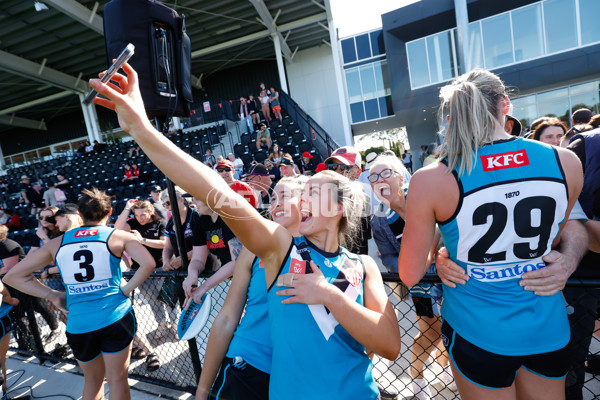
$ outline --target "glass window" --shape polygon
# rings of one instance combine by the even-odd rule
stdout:
[[[489,69],[509,64],[513,62],[512,44],[509,14],[506,13],[487,19],[481,21],[483,37],[483,41],[485,57],[485,66]]]
[[[469,24],[469,47],[470,45],[469,53],[469,57],[471,65],[471,68],[481,67],[482,68],[484,67],[483,52],[480,26],[480,22],[478,21]]]
[[[385,50],[383,38],[382,30],[378,30],[370,33],[371,44],[372,54],[374,56],[385,54]]]
[[[362,91],[362,99],[364,100],[371,99],[376,97],[376,88],[375,77],[373,69],[373,64],[370,64],[359,67],[361,83]]]
[[[595,113],[599,113],[599,92],[600,90],[598,81],[595,81],[570,87],[571,110],[576,110],[582,108],[587,108],[591,110]]]
[[[588,44],[600,41],[600,25],[598,22],[598,15],[600,15],[600,2],[597,0],[579,0],[579,6],[581,30],[582,45]]]
[[[547,0],[542,3],[543,5],[545,26],[547,53],[552,53],[575,47],[577,46],[577,38],[574,0]]]
[[[392,106],[392,103],[391,96],[387,96],[385,97],[381,97],[377,100],[379,100],[379,105],[381,117],[385,117],[390,116],[394,114]]]
[[[452,48],[450,31],[449,31],[427,37],[427,50],[429,62],[430,74],[432,82],[439,82],[448,80],[455,76],[454,71],[454,61],[452,53]]]
[[[363,105],[362,101],[357,103],[352,103],[351,102],[350,107],[352,118],[352,123],[364,122],[365,118],[365,117]]]
[[[406,44],[410,76],[412,87],[417,87],[426,85],[430,83],[429,76],[427,56],[425,41],[425,39],[420,39]]]
[[[545,116],[556,117],[568,123],[570,117],[568,88],[562,88],[537,94],[538,117]]]
[[[371,48],[368,34],[364,34],[356,37],[355,36],[358,59],[360,59],[359,60],[372,57],[371,56]]]
[[[354,38],[348,38],[350,39],[345,39],[341,41],[342,52],[343,54],[343,59],[345,64],[353,62],[357,60],[356,52],[354,42]]]
[[[520,61],[542,56],[544,53],[542,20],[540,3],[512,11],[512,21],[515,52],[515,61]]]
[[[387,66],[387,62],[378,62],[373,64],[374,69],[377,92],[376,96],[379,97],[384,96],[390,93],[389,79],[387,75],[388,71]]]
[[[358,68],[354,68],[345,71],[346,77],[346,83],[348,92],[349,102],[351,103],[355,102],[362,101],[362,93],[361,89],[359,73],[358,72]]]
[[[380,117],[378,99],[372,99],[364,102],[365,112],[367,121],[368,120],[377,119]]]
[[[513,105],[513,116],[521,121],[523,130],[528,130],[528,126],[538,117],[536,102],[536,95],[532,95],[510,100]]]

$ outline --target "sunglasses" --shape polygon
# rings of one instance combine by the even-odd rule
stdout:
[[[232,171],[232,169],[228,167],[224,168],[221,168],[217,169],[217,172],[228,172]]]
[[[352,167],[353,166],[348,166],[344,164],[338,163],[328,163],[327,165],[327,169],[331,171],[337,171],[339,167],[344,172],[349,171]]]
[[[374,173],[369,175],[368,180],[372,183],[376,183],[380,178],[383,179],[387,179],[391,177],[394,172],[393,170],[388,168],[383,170],[379,173]]]
[[[38,220],[41,221],[45,221],[52,224],[55,224],[56,222],[55,216],[48,216],[50,217],[45,216],[43,217],[38,217]]]

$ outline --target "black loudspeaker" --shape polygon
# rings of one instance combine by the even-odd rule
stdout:
[[[191,42],[186,33],[184,17],[179,15],[176,11],[155,0],[112,0],[104,6],[104,32],[108,65],[112,64],[112,59],[116,58],[129,42],[135,46],[135,53],[128,63],[138,72],[141,93],[149,117],[189,116],[189,105],[193,101],[191,83]]]

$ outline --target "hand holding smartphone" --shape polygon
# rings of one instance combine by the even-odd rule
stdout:
[[[101,78],[101,82],[105,83],[109,81],[116,74],[118,70],[122,68],[125,63],[129,60],[134,53],[135,47],[133,44],[129,43],[126,47],[121,53],[115,61]],[[82,102],[84,105],[89,105],[98,94],[93,88],[86,96]]]

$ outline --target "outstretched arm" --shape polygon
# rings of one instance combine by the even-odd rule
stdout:
[[[90,85],[97,91],[109,99],[96,98],[93,102],[117,112],[120,126],[133,137],[156,166],[178,185],[219,213],[234,233],[249,250],[262,258],[269,258],[274,251],[280,251],[279,259],[284,257],[284,251],[291,241],[291,236],[284,228],[273,222],[265,219],[241,196],[234,192],[222,178],[213,170],[182,151],[169,140],[154,129],[147,117],[138,84],[137,73],[126,63],[123,68],[127,76],[117,74],[111,79],[119,85],[101,83],[99,79],[90,79]]]

